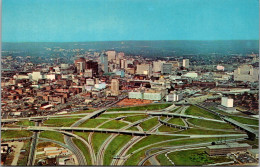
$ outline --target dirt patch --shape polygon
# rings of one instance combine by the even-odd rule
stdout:
[[[154,102],[151,100],[134,99],[124,99],[115,105],[120,106],[134,106],[139,105],[150,104]]]

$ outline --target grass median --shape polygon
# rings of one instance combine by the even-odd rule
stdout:
[[[64,135],[61,133],[53,131],[44,131],[40,133],[40,137],[45,138],[46,138],[57,141],[64,143],[65,143],[64,140]]]
[[[105,119],[90,119],[86,121],[79,125],[79,127],[83,127],[94,128],[106,121],[108,120]]]
[[[87,147],[81,140],[74,138],[73,137],[73,141],[77,147],[81,150],[84,155],[85,159],[86,159],[87,165],[92,165],[90,154],[90,153]]]
[[[194,119],[189,119],[188,121],[193,124],[199,126],[207,128],[220,129],[234,129],[234,126],[231,125],[227,123],[223,122],[224,123],[218,122],[204,120]]]
[[[147,115],[137,115],[135,116],[131,116],[124,118],[125,121],[132,122],[132,123],[142,119],[147,118]]]
[[[27,120],[25,120],[17,122],[17,125],[26,126],[35,126],[35,123],[31,121]]]
[[[95,154],[96,152],[96,155],[101,146],[104,142],[111,134],[107,133],[108,134],[104,133],[94,133],[92,136],[92,143]]]
[[[110,163],[111,163],[114,156],[116,156],[116,154],[120,149],[121,148],[133,137],[129,135],[118,135],[118,136],[114,138],[110,144],[108,146],[105,152],[104,163],[104,165],[110,165]]]
[[[233,116],[228,116],[233,119],[234,119],[234,120],[239,122],[243,124],[256,125],[260,126],[259,125],[259,120],[257,119],[252,119],[243,117]]]
[[[142,127],[144,131],[147,131],[158,124],[159,122],[158,123],[158,119],[159,118],[155,117],[153,118],[152,118],[141,123],[140,122],[140,127]]]
[[[209,112],[196,106],[193,105],[191,106],[187,109],[185,113],[188,115],[199,116],[207,118],[221,120],[220,117]]]
[[[1,131],[1,139],[6,139],[19,138],[26,137],[30,137],[34,134],[30,131],[22,130],[8,130],[4,131]]]
[[[185,126],[185,125],[182,119],[180,118],[172,118],[167,122],[169,123],[177,125]]]
[[[111,129],[119,129],[129,124],[126,123],[121,121],[116,120],[112,120],[106,123],[101,126],[100,127],[100,128]]]

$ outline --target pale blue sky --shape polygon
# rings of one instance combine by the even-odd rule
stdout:
[[[2,41],[7,42],[69,42],[92,41],[107,41],[130,40],[233,40],[238,39],[244,40],[259,39],[259,4],[258,0],[2,0]]]

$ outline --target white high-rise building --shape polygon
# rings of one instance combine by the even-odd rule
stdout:
[[[221,100],[221,105],[225,106],[226,107],[233,107],[233,102],[235,101],[231,98],[226,97],[222,97]]]
[[[136,74],[145,75],[151,76],[152,69],[152,65],[150,64],[140,64],[142,65],[137,65],[137,67]]]
[[[189,68],[189,59],[183,59],[183,67],[188,68]]]
[[[160,61],[154,61],[153,64],[153,72],[160,72],[162,68],[162,64],[167,62],[163,61],[159,60]]]

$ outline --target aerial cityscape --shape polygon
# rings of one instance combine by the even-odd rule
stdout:
[[[1,166],[90,166],[94,165],[103,166],[245,166],[257,166],[259,162],[259,29],[258,2],[253,0],[210,0],[166,0],[162,2],[143,0],[126,1],[110,0],[51,0],[3,0],[2,23],[1,66]],[[222,18],[224,12],[225,18],[215,23],[212,19]],[[221,27],[217,26],[230,20],[234,21]],[[191,14],[180,16],[179,14],[187,11]],[[229,10],[228,5],[233,5],[235,10]],[[195,21],[202,31],[198,33]],[[192,26],[179,29],[176,23],[183,27]],[[108,10],[113,5],[115,11]],[[180,5],[186,8],[179,9]],[[197,11],[198,6],[202,11]]]

